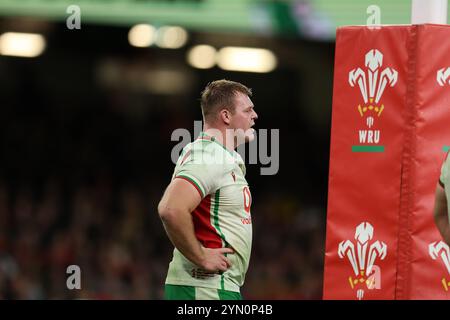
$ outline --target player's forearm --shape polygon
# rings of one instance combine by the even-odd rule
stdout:
[[[160,214],[164,227],[169,238],[173,244],[188,260],[201,267],[204,259],[204,254],[202,246],[195,236],[194,228],[190,212],[172,209],[164,209]]]

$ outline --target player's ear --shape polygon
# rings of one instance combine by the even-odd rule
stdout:
[[[219,115],[220,119],[226,124],[229,125],[231,120],[231,112],[227,109],[222,109],[221,111],[220,109]]]

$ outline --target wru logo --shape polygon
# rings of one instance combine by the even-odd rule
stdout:
[[[385,107],[380,101],[383,94],[387,86],[394,87],[398,80],[398,72],[394,69],[389,67],[382,69],[383,61],[383,55],[378,49],[372,49],[365,54],[365,70],[359,67],[354,69],[349,72],[348,81],[351,87],[358,86],[364,102],[365,103],[359,104],[357,108],[361,117],[366,116],[365,123],[369,129],[359,131],[359,143],[378,144],[380,141],[380,130],[370,130],[375,125],[374,117],[380,117]]]
[[[386,68],[381,71],[381,67],[383,63],[383,56],[381,52],[375,49],[371,49],[365,56],[365,65],[367,69],[365,73],[361,68],[352,69],[349,73],[349,83],[353,88],[357,83],[361,92],[365,105],[362,107],[358,105],[358,110],[362,116],[367,110],[373,110],[380,116],[384,108],[384,105],[379,106],[378,104],[388,83],[392,87],[397,83],[398,77],[398,72],[391,68]]]
[[[356,240],[356,249],[354,242],[347,240],[340,242],[338,249],[338,254],[341,259],[347,257],[353,269],[354,276],[349,276],[348,280],[351,288],[357,290],[357,297],[360,301],[364,295],[364,289],[366,288],[370,290],[375,289],[381,289],[381,270],[374,263],[377,258],[384,260],[387,254],[387,245],[383,242],[377,241],[370,243],[373,238],[374,230],[373,226],[367,222],[363,222],[356,227],[354,239]]]

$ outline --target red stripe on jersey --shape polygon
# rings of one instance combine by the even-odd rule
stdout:
[[[222,248],[222,241],[219,235],[211,223],[211,195],[209,195],[204,198],[193,212],[192,212],[195,234],[197,238],[202,244],[206,248]]]

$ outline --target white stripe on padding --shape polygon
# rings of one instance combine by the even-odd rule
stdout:
[[[209,288],[195,287],[195,299],[198,300],[220,300],[217,289]]]

